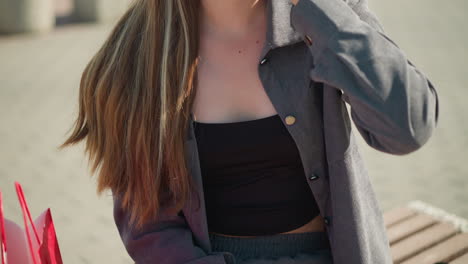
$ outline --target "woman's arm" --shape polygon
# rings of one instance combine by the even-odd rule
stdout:
[[[367,0],[351,0],[349,4],[341,0],[291,0],[294,4],[291,10],[291,25],[295,30],[311,40],[308,47],[313,56],[315,66],[309,72],[310,78],[317,82],[322,82],[341,90],[343,98],[351,107],[351,117],[359,132],[370,146],[380,151],[398,155],[402,155],[415,151],[427,142],[437,125],[439,108],[438,95],[432,83],[407,59],[405,53],[385,33],[382,25],[368,7]]]
[[[235,264],[234,256],[229,252],[214,252],[208,255],[200,248],[193,243],[192,233],[188,226],[182,213],[175,215],[170,215],[164,212],[161,215],[159,221],[146,226],[140,230],[136,230],[129,225],[129,217],[128,212],[122,209],[120,205],[120,199],[114,195],[114,219],[118,229],[119,233],[127,251],[136,264]]]

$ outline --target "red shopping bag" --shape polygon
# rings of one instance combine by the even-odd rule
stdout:
[[[34,221],[33,221],[23,193],[21,185],[15,181],[16,190],[23,215],[25,230],[15,223],[5,218],[3,213],[2,196],[0,191],[0,247],[2,264],[63,264],[52,218],[50,208],[46,210]]]

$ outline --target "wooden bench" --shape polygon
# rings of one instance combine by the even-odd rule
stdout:
[[[412,201],[406,205],[392,209],[384,213],[384,219],[390,244],[393,260],[395,264],[440,264],[446,263],[453,264],[468,264],[468,221],[423,202],[419,201]]]

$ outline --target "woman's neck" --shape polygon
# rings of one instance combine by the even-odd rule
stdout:
[[[266,14],[266,5],[265,1],[270,1],[268,0],[201,0],[200,21],[200,28],[201,34],[206,35],[214,36],[219,39],[227,39],[225,40],[243,38],[253,31],[263,27]]]

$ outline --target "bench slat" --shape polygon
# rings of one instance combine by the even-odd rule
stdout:
[[[448,263],[451,264],[467,264],[468,262],[468,253],[467,253],[463,255]]]
[[[455,257],[468,251],[468,233],[461,233],[446,240],[438,245],[434,246],[423,252],[401,263],[404,264],[432,264],[438,262],[445,262],[449,261]]]
[[[393,209],[384,213],[384,219],[385,227],[387,228],[395,224],[412,216],[416,214],[416,211],[408,207],[397,207]]]
[[[439,242],[446,239],[451,236],[457,233],[456,228],[452,224],[446,223],[438,223],[412,236],[406,238],[398,242],[391,246],[392,256],[394,264],[398,264],[407,259],[435,245]]]
[[[417,214],[413,216],[394,225],[387,229],[387,233],[390,244],[391,245],[419,231],[436,223],[438,221],[432,217],[428,215],[422,214]]]

